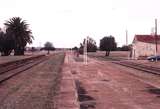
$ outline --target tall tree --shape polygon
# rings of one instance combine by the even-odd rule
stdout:
[[[0,33],[0,48],[1,56],[6,56],[10,55],[11,51],[12,52],[14,44],[12,39],[9,38],[7,34],[2,31]]]
[[[50,42],[46,42],[44,45],[44,50],[46,50],[48,51],[47,54],[51,53],[50,52],[50,50],[55,50],[55,49],[52,43]]]
[[[33,42],[31,41],[35,38],[33,38],[31,30],[29,30],[28,23],[27,25],[26,21],[23,20],[19,17],[14,17],[10,19],[3,24],[6,26],[6,33],[9,38],[7,39],[9,40],[13,40],[14,45],[13,49],[14,47],[14,55],[24,55],[25,46],[28,44],[26,43],[30,44]]]
[[[88,36],[87,43],[87,52],[96,52],[97,48],[96,42],[93,38],[89,37]]]
[[[87,52],[96,52],[97,51],[97,47],[96,42],[93,38],[89,37],[87,39]],[[80,54],[83,54],[83,47],[84,49],[86,38],[85,40],[84,38],[83,43],[80,43],[80,46],[79,50]]]
[[[0,30],[0,48],[1,56],[3,53],[2,52],[4,39],[4,32]]]
[[[14,40],[10,38],[11,37],[7,35],[9,34],[4,34],[4,36],[3,40],[4,40],[2,44],[2,48],[3,52],[2,51],[2,56],[6,56],[10,55],[14,47]]]
[[[80,44],[79,51],[80,54],[83,54],[83,50],[84,46],[81,42]]]
[[[109,36],[107,37],[103,37],[100,41],[100,50],[105,51],[106,51],[106,54],[104,55],[109,56],[110,52],[111,51],[115,50],[117,45],[115,41],[115,38],[113,36]]]

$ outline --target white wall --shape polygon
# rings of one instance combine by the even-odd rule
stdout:
[[[140,56],[148,56],[155,55],[156,48],[155,44],[151,43],[147,43],[136,41],[137,42],[133,43],[132,55],[132,59],[136,59]],[[158,50],[157,55],[160,54],[160,44],[156,45],[158,46]]]

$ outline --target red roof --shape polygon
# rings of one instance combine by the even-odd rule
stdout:
[[[155,36],[151,35],[135,35],[135,39],[133,39],[141,42],[151,43],[155,43]],[[160,35],[157,35],[157,41],[160,42]]]

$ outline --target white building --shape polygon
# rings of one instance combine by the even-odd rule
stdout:
[[[156,47],[155,40],[155,36],[151,35],[135,35],[132,45],[131,55],[130,55],[132,59],[138,59],[144,57],[150,56],[152,55],[156,55]],[[158,42],[157,47],[157,55],[160,55],[160,35],[158,35],[157,38],[157,44]]]

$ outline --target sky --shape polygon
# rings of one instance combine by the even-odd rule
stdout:
[[[155,17],[158,21],[158,34],[160,29],[159,27],[160,21],[160,5],[159,7],[160,1],[158,0],[0,0],[0,28],[4,28],[3,23],[13,17],[20,17],[24,20],[26,20],[28,24],[30,24],[29,28],[32,30],[35,39],[31,46],[43,46],[46,41],[52,42],[55,47],[60,48],[67,48],[77,46],[79,46],[83,39],[87,37],[87,36],[92,37],[96,41],[98,47],[99,45],[99,40],[106,36],[113,35],[119,47],[126,44],[126,30],[128,30],[128,43],[132,43],[135,34],[150,34],[154,27],[155,23]]]

